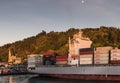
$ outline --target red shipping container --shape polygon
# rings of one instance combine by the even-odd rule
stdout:
[[[81,55],[93,54],[93,51],[89,51],[85,52],[80,52],[80,56]]]
[[[56,61],[67,61],[68,60],[67,56],[56,56]]]

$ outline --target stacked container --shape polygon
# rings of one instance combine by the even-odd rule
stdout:
[[[36,65],[35,64],[35,56],[33,55],[28,55],[27,62],[28,66],[27,64],[27,69],[35,69]]]
[[[79,52],[80,55],[79,60],[80,65],[82,65],[93,64],[93,52],[94,52],[93,48],[82,48],[84,49],[80,49]]]
[[[96,49],[95,47],[94,54],[94,64],[109,64],[109,61],[110,57],[109,59],[110,55],[109,53],[112,48],[113,47],[97,47]]]
[[[32,55],[28,55],[28,67],[31,68],[40,67],[38,66],[43,65],[43,55],[35,54],[30,54]]]
[[[111,50],[110,63],[113,64],[120,64],[120,49],[115,49]]]
[[[67,56],[56,56],[56,65],[66,65],[68,61],[68,60]]]
[[[38,67],[42,65],[43,65],[43,55],[36,55],[35,57],[35,61],[36,67]]]
[[[55,56],[51,55],[44,55],[43,58],[43,65],[55,65],[56,61],[55,60]]]

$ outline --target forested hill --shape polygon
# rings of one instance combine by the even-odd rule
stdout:
[[[54,52],[58,54],[64,54],[68,53],[68,38],[70,35],[71,39],[74,34],[79,32],[79,29],[71,28],[65,32],[56,32],[52,31],[48,33],[47,33],[44,31],[43,31],[40,33],[38,35],[27,38],[21,41],[16,41],[16,42],[11,44],[7,44],[1,47],[0,48],[0,61],[7,61],[8,53],[8,49],[11,48],[16,56],[21,57],[22,57],[22,59],[26,58],[26,55],[35,53],[36,54],[40,54],[45,52],[50,51]],[[99,28],[88,28],[82,29],[83,33],[83,34],[85,37],[89,37],[93,42],[92,47],[105,46],[111,46],[120,48],[120,29],[115,27],[108,27],[102,26]]]

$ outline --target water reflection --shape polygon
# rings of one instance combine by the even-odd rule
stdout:
[[[36,75],[15,75],[17,76],[13,75],[15,76],[0,76],[0,83],[120,83],[120,81],[100,81],[86,80],[87,81],[83,80],[79,80],[65,79],[50,78],[48,77],[40,77]]]
[[[79,81],[77,80],[63,79],[52,78],[46,77],[33,77],[29,79],[28,82],[29,83],[79,83]],[[89,83],[89,82],[88,81],[88,83]]]
[[[34,76],[32,75],[12,75],[14,76],[11,75],[9,76],[0,76],[0,83],[29,83],[28,80],[30,78]]]

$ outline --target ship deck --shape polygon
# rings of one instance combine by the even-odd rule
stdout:
[[[102,65],[96,66],[98,65],[91,66],[85,65],[87,66],[77,66],[79,67],[75,66],[63,66],[65,67],[61,66],[43,66],[37,67],[33,70],[28,70],[28,72],[42,74],[75,74],[90,75],[120,75],[120,65]]]

